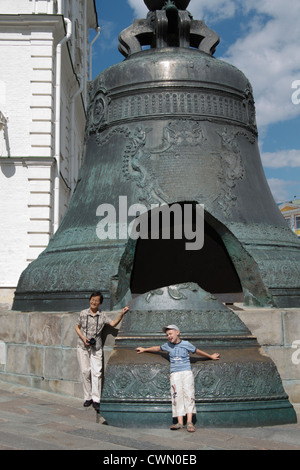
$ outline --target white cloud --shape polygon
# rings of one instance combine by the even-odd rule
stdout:
[[[300,168],[300,150],[284,150],[286,151],[270,152],[263,152],[261,155],[263,166],[269,168],[280,168],[287,167],[296,168]]]
[[[300,79],[300,31],[299,27],[300,9],[300,0],[288,0],[284,2],[280,0],[252,0],[251,3],[244,0],[236,0],[236,2],[244,5],[244,11],[250,15],[246,33],[227,49],[224,59],[241,69],[252,83],[256,104],[258,127],[294,118],[300,114],[300,106],[294,106],[291,99],[292,93],[292,84],[294,80]]]
[[[285,201],[289,200],[290,196],[290,182],[289,182],[285,180],[273,178],[271,178],[267,180],[273,196],[275,201],[278,203],[279,202]]]
[[[240,0],[196,0],[191,0],[188,9],[195,18],[196,19],[203,19],[212,22],[214,22],[233,17],[235,13],[237,7]],[[141,0],[127,0],[128,3],[133,10],[136,17],[143,18],[147,15],[148,10],[143,1]]]
[[[100,22],[101,26],[101,41],[99,41],[99,43],[98,48],[99,46],[102,51],[110,50],[108,49],[114,49],[118,47],[118,36],[117,36],[115,31],[116,27],[116,25],[113,21],[103,20],[102,17]]]
[[[194,17],[196,19],[201,19],[208,23],[213,24],[219,21],[227,19],[234,17],[235,13],[239,7],[240,0],[191,0],[188,9]]]
[[[134,13],[135,17],[140,18],[145,18],[147,14],[148,10],[148,9],[142,0],[127,0],[127,1],[129,5],[134,11]]]

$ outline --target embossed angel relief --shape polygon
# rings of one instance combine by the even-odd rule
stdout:
[[[164,128],[163,135],[163,140],[166,144],[165,150],[169,150],[171,146],[176,145],[181,145],[185,144],[194,145],[198,145],[206,140],[203,130],[199,122],[184,120],[177,120],[179,121],[172,122],[166,127]]]

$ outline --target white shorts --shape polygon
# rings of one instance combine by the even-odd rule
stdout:
[[[184,416],[188,413],[196,414],[195,398],[194,379],[192,371],[182,371],[180,372],[175,372],[170,375],[171,396],[172,402],[172,417]]]

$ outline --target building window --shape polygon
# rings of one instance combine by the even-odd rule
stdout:
[[[291,217],[290,216],[288,217],[284,217],[286,221],[288,226],[291,227]]]
[[[298,216],[296,216],[295,219],[295,226],[296,230],[299,230],[300,228],[300,215]]]

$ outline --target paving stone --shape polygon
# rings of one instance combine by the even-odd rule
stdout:
[[[144,452],[154,454],[168,455],[173,452],[185,452],[189,454],[196,453],[201,450],[300,450],[300,426],[298,418],[298,423],[289,425],[252,428],[208,428],[196,427],[196,433],[188,433],[185,429],[178,431],[171,431],[167,429],[153,429],[149,428],[127,429],[105,425],[97,423],[97,416],[93,408],[83,409],[83,400],[25,387],[0,381],[0,450],[97,450],[108,455],[124,455],[128,452],[134,455]],[[99,464],[102,462],[99,454]]]

